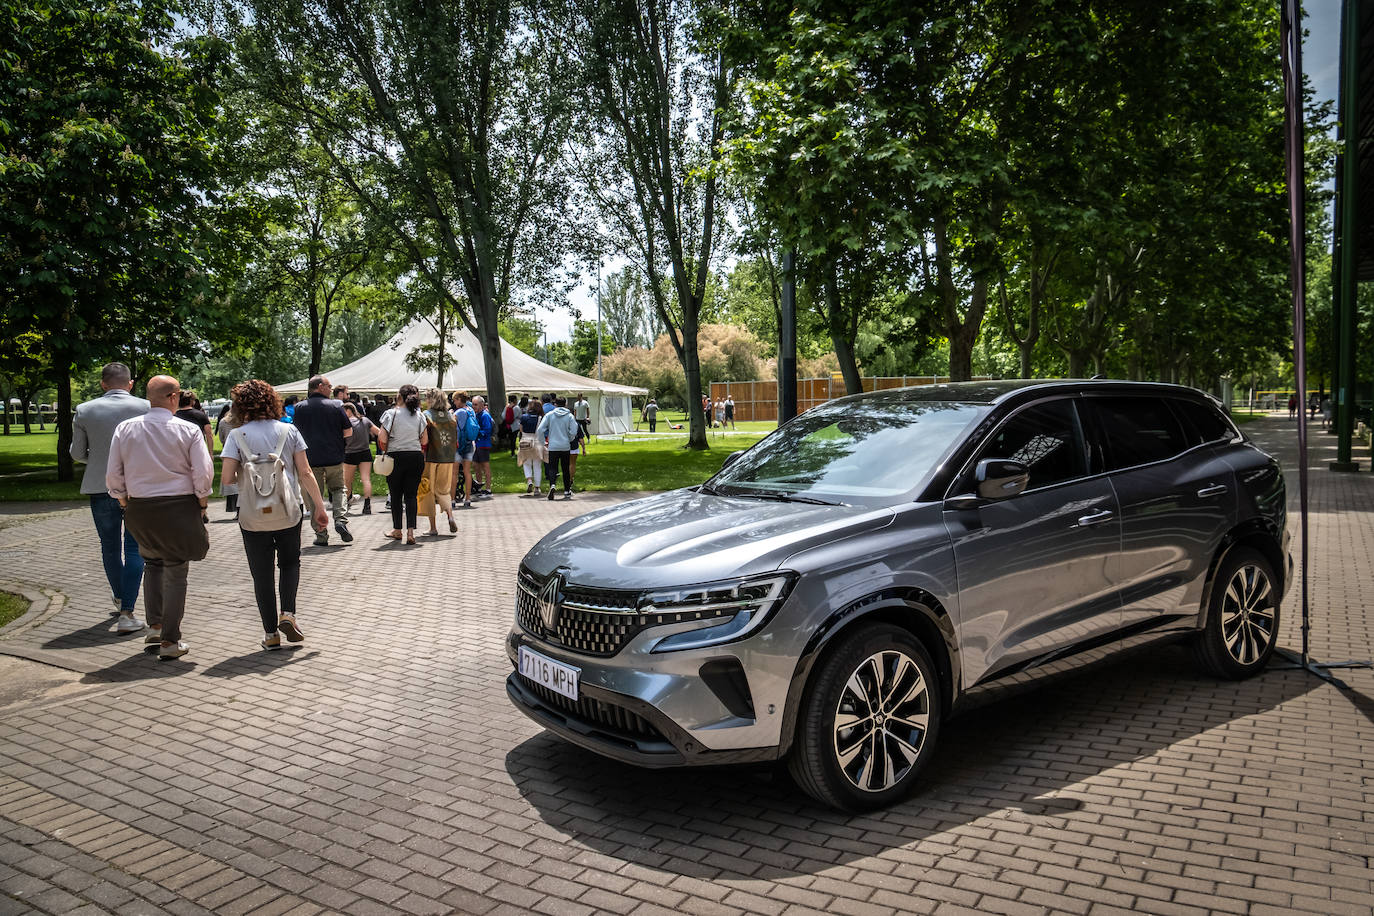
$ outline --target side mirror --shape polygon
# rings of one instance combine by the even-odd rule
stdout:
[[[997,500],[1009,498],[1022,492],[1029,483],[1029,470],[1022,462],[1006,459],[983,459],[977,466],[975,474],[978,497],[987,500]]]
[[[727,456],[722,464],[722,469],[729,466],[737,460],[744,454],[744,450],[738,450],[731,453]]]

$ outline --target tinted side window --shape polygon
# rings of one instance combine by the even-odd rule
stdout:
[[[1207,443],[1232,440],[1236,434],[1232,425],[1220,411],[1208,404],[1182,399],[1176,399],[1170,402],[1181,418],[1193,444]]]
[[[1136,397],[1104,397],[1090,399],[1102,439],[1105,464],[1108,471],[1141,465],[1174,457],[1192,445],[1166,401],[1160,398]]]
[[[979,450],[978,460],[993,458],[1016,460],[1026,465],[1030,471],[1028,490],[1083,476],[1086,472],[1084,440],[1076,409],[1071,400],[1059,400],[1026,408],[1013,415]]]

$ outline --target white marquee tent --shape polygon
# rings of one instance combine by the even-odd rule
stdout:
[[[538,395],[548,391],[571,396],[584,392],[591,406],[591,430],[594,435],[627,432],[632,423],[632,397],[647,395],[645,389],[586,378],[544,363],[502,340],[501,347],[507,392]],[[435,347],[439,335],[427,321],[417,321],[406,327],[385,344],[351,363],[323,372],[333,385],[347,385],[351,391],[367,394],[386,394],[394,397],[401,384],[415,384],[422,391],[436,384],[437,373],[433,370],[413,371],[406,366],[406,356],[421,347]],[[485,366],[479,344],[473,332],[461,327],[451,334],[447,348],[448,362],[440,388],[448,392],[458,390],[486,394]],[[281,395],[306,394],[308,378],[274,386]],[[489,405],[497,418],[505,405]]]

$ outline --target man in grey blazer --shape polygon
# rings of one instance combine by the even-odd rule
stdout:
[[[145,625],[134,616],[135,603],[139,593],[144,564],[137,542],[124,526],[124,511],[118,501],[110,496],[106,487],[106,472],[111,440],[116,427],[124,420],[146,414],[150,408],[149,401],[131,395],[133,384],[129,368],[121,363],[110,363],[103,368],[101,378],[102,396],[79,405],[74,414],[71,453],[73,459],[86,464],[80,492],[89,496],[92,515],[100,539],[103,564],[119,617],[115,629],[121,634],[141,631]]]

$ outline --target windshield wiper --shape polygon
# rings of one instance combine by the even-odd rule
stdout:
[[[741,489],[738,493],[730,494],[743,497],[763,499],[782,502],[829,506],[840,506],[845,504],[806,496],[778,491],[748,490]]]

